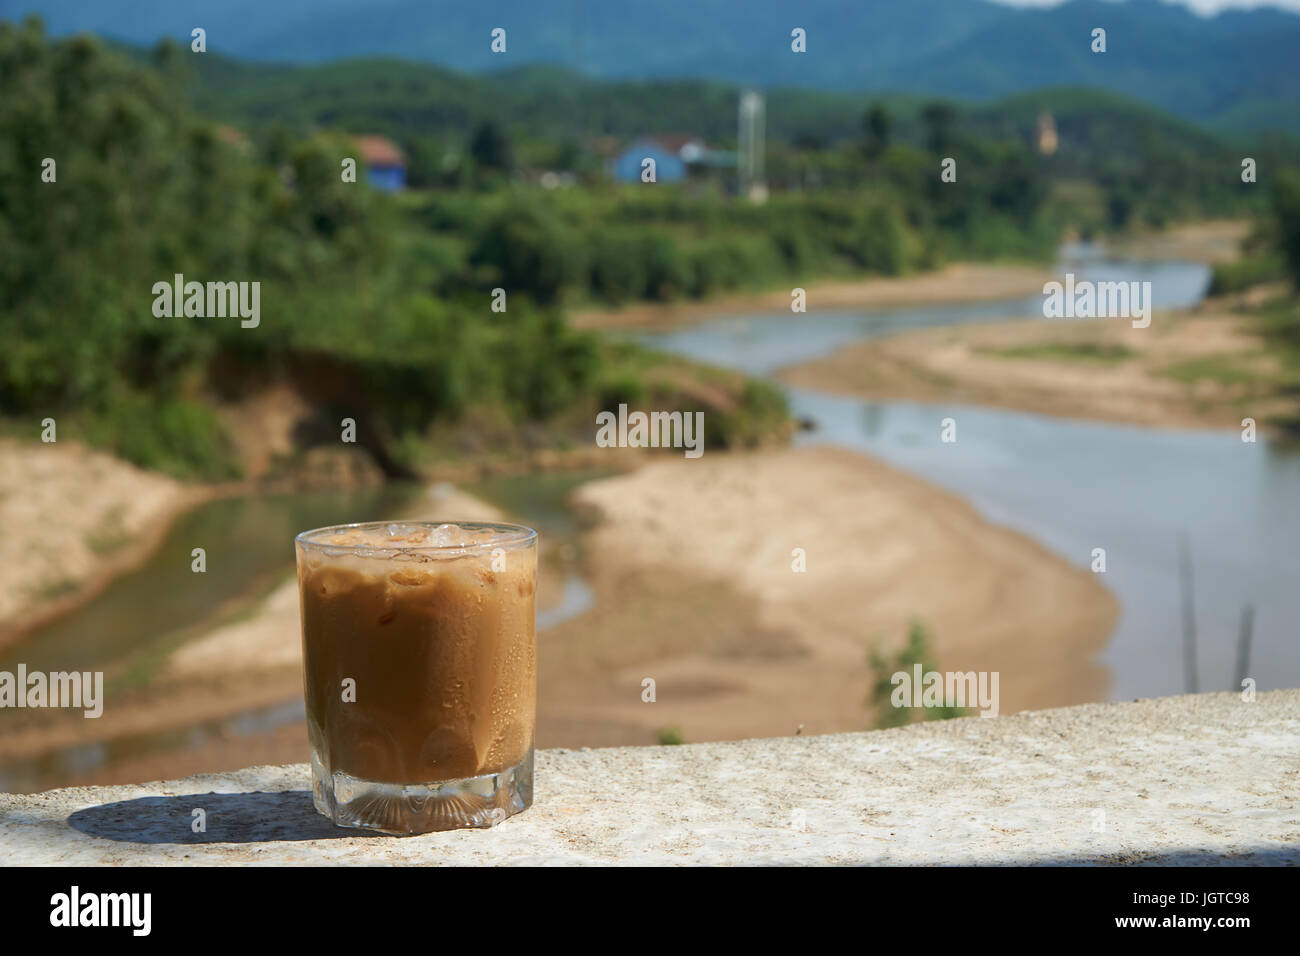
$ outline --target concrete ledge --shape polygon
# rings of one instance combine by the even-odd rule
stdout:
[[[32,795],[0,795],[0,863],[49,865],[214,864],[589,864],[917,864],[1040,863],[1300,864],[1300,690],[1265,693],[1249,704],[1233,694],[1188,696],[914,725],[899,730],[664,747],[542,751],[538,755],[536,804],[494,829],[397,838],[338,830],[313,811],[307,765],[264,767],[139,786],[68,789]],[[207,813],[207,833],[191,833],[191,810],[202,807]]]

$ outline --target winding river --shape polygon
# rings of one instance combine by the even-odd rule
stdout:
[[[1261,690],[1300,684],[1300,455],[1262,437],[1256,444],[1242,443],[1236,431],[1168,430],[1066,420],[998,409],[893,401],[865,401],[796,388],[789,392],[794,412],[816,424],[799,442],[829,442],[875,456],[963,496],[988,519],[1029,534],[1071,563],[1087,568],[1094,547],[1107,549],[1105,583],[1119,599],[1122,615],[1102,660],[1112,673],[1112,700],[1182,693],[1184,684],[1178,538],[1185,534],[1193,560],[1199,690],[1233,688],[1239,617],[1248,602],[1256,610],[1249,671]],[[410,504],[419,489],[400,488],[215,501],[184,515],[148,564],[116,581],[97,599],[0,653],[0,670],[22,659],[31,669],[96,668],[125,663],[143,682],[165,651],[252,599],[292,570],[291,535],[302,528],[387,516]],[[845,344],[905,329],[1041,314],[1041,295],[1014,299],[925,307],[736,315],[676,330],[634,336],[664,350],[761,376],[783,366],[827,355]],[[114,761],[118,748],[125,754],[164,749],[215,734],[257,733],[301,718],[300,702],[166,734],[72,749],[0,767],[0,789],[25,789],[33,780],[69,775]],[[1059,268],[1083,278],[1151,281],[1155,311],[1200,302],[1208,283],[1208,269],[1200,263],[1108,259],[1093,248],[1066,248]],[[550,541],[573,541],[577,533],[564,501],[575,486],[597,474],[497,479],[469,489],[539,527]],[[580,579],[571,578],[559,606],[538,623],[543,628],[589,607],[591,595]],[[209,572],[201,580],[189,572],[189,550],[196,539],[207,543]],[[959,442],[942,445],[937,439],[940,420],[951,415],[959,421]]]
[[[872,455],[961,495],[990,520],[1031,535],[1074,565],[1089,567],[1093,548],[1107,549],[1105,582],[1121,603],[1121,617],[1101,662],[1112,671],[1111,700],[1185,693],[1178,536],[1185,535],[1191,553],[1199,691],[1233,689],[1242,605],[1254,605],[1254,625],[1248,672],[1260,690],[1300,686],[1300,454],[1261,436],[1256,444],[1243,443],[1237,431],[1171,430],[1077,421],[983,407],[845,398],[806,389],[790,389],[793,411],[817,424],[800,442],[828,442]],[[760,375],[833,352],[845,344],[905,329],[1042,315],[1042,295],[974,304],[882,309],[743,315],[640,338],[665,350]],[[1151,281],[1153,312],[1198,304],[1208,287],[1209,269],[1201,263],[1112,259],[1090,246],[1065,248],[1058,270],[1086,280]],[[939,443],[940,421],[949,416],[959,422],[957,443]]]

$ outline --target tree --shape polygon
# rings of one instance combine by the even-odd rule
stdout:
[[[1300,171],[1284,170],[1278,174],[1273,189],[1273,204],[1278,233],[1278,244],[1293,282],[1300,287]]]
[[[1047,186],[1031,154],[1025,149],[1013,146],[995,150],[991,158],[993,162],[989,196],[990,203],[995,210],[1006,214],[1022,225],[1030,224],[1047,197]]]
[[[483,170],[491,170],[504,173],[512,171],[514,163],[512,147],[506,135],[494,122],[489,121],[480,125],[472,135],[469,147],[470,154],[477,167]]]
[[[548,305],[558,301],[564,287],[579,270],[576,244],[555,217],[535,207],[525,205],[508,208],[488,221],[475,243],[469,257],[471,265],[492,270],[492,282],[497,282],[512,294],[518,292],[529,295],[539,304]]]
[[[872,105],[864,117],[863,121],[865,136],[864,152],[869,159],[875,159],[889,148],[892,132],[893,121],[891,115],[883,104],[877,102]]]
[[[956,119],[956,112],[952,105],[942,101],[935,101],[925,106],[920,116],[925,130],[927,147],[935,154],[945,154],[952,144]]]

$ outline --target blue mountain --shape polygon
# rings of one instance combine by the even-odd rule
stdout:
[[[1268,8],[1199,16],[1184,7],[1151,0],[1077,0],[1049,9],[1025,9],[969,0],[578,0],[246,0],[0,0],[0,18],[38,12],[55,35],[84,30],[141,45],[166,36],[188,43],[192,28],[205,28],[209,50],[240,58],[299,64],[378,54],[431,62],[459,70],[487,71],[538,63],[562,65],[590,76],[623,79],[698,77],[777,87],[906,92],[986,99],[1042,87],[1087,86],[1122,93],[1228,131],[1300,126],[1300,16]],[[1106,29],[1107,53],[1091,53],[1091,32]],[[807,53],[791,52],[791,30],[806,31]],[[491,30],[506,30],[506,53],[491,52]]]

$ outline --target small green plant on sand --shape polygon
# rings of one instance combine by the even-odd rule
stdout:
[[[872,672],[870,689],[865,704],[875,715],[874,727],[879,728],[899,727],[912,721],[913,708],[895,707],[891,699],[894,689],[893,676],[900,672],[911,674],[918,663],[923,673],[939,670],[931,656],[928,631],[921,622],[915,619],[909,622],[907,642],[892,657],[882,650],[878,641],[868,650],[868,664]],[[969,712],[967,708],[941,705],[921,708],[924,720],[938,720],[964,716]]]

